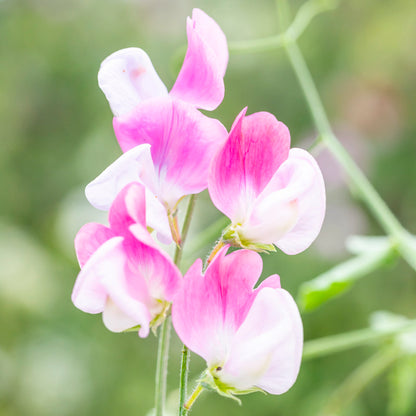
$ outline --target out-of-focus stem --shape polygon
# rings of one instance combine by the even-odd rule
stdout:
[[[182,229],[181,238],[182,242],[181,247],[177,246],[175,251],[174,258],[174,263],[179,267],[182,256],[184,243],[187,237],[193,212],[195,207],[196,195],[191,195],[189,199],[187,210],[185,216],[183,225]]]
[[[357,395],[373,380],[379,376],[401,356],[400,351],[395,345],[381,350],[376,353],[354,370],[329,398],[325,407],[321,414],[323,416],[336,416],[340,414],[350,402],[354,400]]]
[[[288,27],[287,23],[289,16],[289,10],[286,2],[281,1],[278,3],[279,11],[279,19],[281,28],[283,33],[276,35],[252,40],[242,41],[230,42],[228,46],[230,51],[235,53],[262,52],[273,50],[285,46],[287,42],[293,41],[299,38],[305,30],[313,18],[321,12],[334,8],[338,2],[334,0],[311,0],[301,6],[292,23]]]
[[[170,328],[171,328],[170,317],[167,317],[161,325],[159,332],[159,342],[158,349],[156,370],[155,393],[155,416],[163,416],[166,394],[167,375],[168,357],[169,348]]]
[[[413,319],[393,327],[387,330],[380,331],[372,328],[368,328],[332,336],[325,337],[318,339],[305,342],[303,353],[303,360],[316,358],[356,347],[370,344],[375,342],[379,342],[393,337],[408,331],[416,331],[416,319]]]
[[[373,214],[387,234],[388,234],[397,242],[398,250],[411,267],[416,270],[416,254],[415,243],[410,235],[402,226],[372,185],[353,160],[338,140],[332,131],[329,121],[323,106],[321,100],[306,63],[296,42],[288,42],[285,47],[290,61],[303,91],[314,121],[324,143],[341,165],[357,191],[360,198],[366,205]]]

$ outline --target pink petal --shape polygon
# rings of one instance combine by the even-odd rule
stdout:
[[[135,239],[126,241],[126,249],[132,265],[134,263],[134,270],[142,275],[146,282],[150,296],[155,300],[166,301],[171,301],[176,294],[182,282],[182,276],[178,268],[167,254],[157,246],[157,245],[139,224],[134,224],[129,228]]]
[[[318,165],[315,160],[309,153],[304,150],[295,148],[290,150],[289,158],[282,167],[282,175],[286,175],[290,181],[288,188],[292,188],[297,195],[298,215],[298,219],[294,227],[279,240],[275,244],[283,251],[287,254],[296,254],[301,252],[310,246],[319,233],[324,219],[326,202],[324,181]]]
[[[238,328],[244,320],[255,296],[252,289],[261,272],[262,266],[261,258],[257,253],[246,250],[237,251],[225,256],[228,247],[224,247],[217,255],[208,268],[203,278],[201,268],[203,263],[198,259],[185,275],[181,290],[175,298],[172,307],[172,314],[173,324],[178,335],[187,346],[206,360],[209,367],[223,361],[227,355],[233,337]]]
[[[187,25],[188,47],[184,62],[177,79],[170,93],[174,97],[182,100],[199,108],[207,110],[214,110],[222,101],[224,97],[224,84],[223,79],[228,61],[228,50],[225,35],[215,21],[199,9],[194,9],[192,19],[187,18]]]
[[[95,223],[87,223],[80,229],[75,238],[75,249],[78,260],[81,267],[82,268],[96,250],[105,242],[111,238],[115,236],[115,233],[107,227],[103,225]]]
[[[105,95],[115,116],[120,116],[130,112],[140,102],[147,99],[167,95],[167,89],[157,74],[147,54],[142,50],[138,48],[128,48],[117,51],[109,56],[102,62],[98,75],[98,83]]]
[[[298,374],[301,360],[303,340],[302,324],[297,306],[289,293],[282,289],[263,288],[258,293],[246,318],[235,335],[228,359],[219,375],[222,382],[232,385],[238,389],[243,390],[256,386],[272,394],[281,394],[288,390],[294,383]]]
[[[199,193],[207,187],[207,179],[209,166],[213,156],[226,138],[226,130],[217,120],[206,117],[193,107],[183,102],[176,100],[160,98],[149,100],[140,104],[127,117],[114,118],[114,127],[117,138],[123,151],[127,151],[133,147],[146,143],[151,145],[151,154],[158,180],[158,192],[155,192],[169,208],[173,209],[180,198],[188,194]]]
[[[245,108],[235,120],[228,139],[223,147],[214,158],[209,179],[209,192],[214,205],[234,222],[243,222],[247,216],[255,199],[264,189],[276,171],[288,156],[290,143],[290,135],[286,126],[269,113],[264,112],[258,113],[245,117]]]
[[[281,287],[280,278],[277,274],[269,276],[267,279],[266,279],[257,287],[256,292],[261,290],[262,289],[267,287],[275,289],[280,289]]]
[[[112,205],[109,214],[109,220],[111,229],[118,235],[125,235],[128,231],[129,226],[136,223],[141,225],[142,227],[146,227],[146,208],[145,189],[141,184],[134,182],[123,188],[117,196]]]
[[[72,300],[75,306],[81,310],[88,313],[99,313],[103,311],[107,300],[107,292],[102,283],[103,279],[107,276],[111,277],[124,273],[124,267],[126,259],[125,253],[123,247],[123,237],[114,237],[103,243],[94,253],[82,269],[76,280],[72,294]]]

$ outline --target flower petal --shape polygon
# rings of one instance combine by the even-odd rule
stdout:
[[[178,268],[167,254],[157,246],[148,233],[146,234],[143,229],[139,224],[135,224],[129,227],[134,238],[127,250],[128,255],[131,262],[134,266],[134,270],[142,275],[146,282],[151,297],[157,301],[171,301],[176,294],[183,279],[181,274]]]
[[[98,75],[98,83],[105,95],[115,116],[120,116],[130,112],[137,104],[143,100],[155,97],[164,96],[168,94],[166,87],[160,79],[155,70],[148,55],[142,50],[138,48],[126,48],[118,51],[110,55],[102,62]]]
[[[237,251],[225,256],[228,247],[224,247],[216,256],[208,268],[203,278],[201,268],[203,263],[198,259],[186,274],[181,288],[172,305],[172,314],[173,324],[178,335],[187,346],[206,360],[209,367],[223,362],[226,358],[234,335],[238,328],[244,320],[254,298],[252,289],[261,272],[262,266],[261,258],[257,253],[246,250]]]
[[[139,336],[146,337],[149,332],[150,322],[153,317],[151,309],[155,302],[151,297],[148,288],[146,280],[141,273],[130,269],[126,261],[123,273],[103,276],[102,284],[106,291],[111,302],[107,301],[103,313],[103,321],[107,328],[114,332],[120,332],[137,325],[140,325]],[[129,257],[126,252],[126,259]]]
[[[127,151],[133,147],[146,143],[151,145],[151,155],[157,176],[158,190],[155,194],[161,197],[163,203],[173,210],[179,199],[188,194],[199,193],[207,187],[207,179],[209,166],[213,156],[225,140],[227,134],[225,128],[217,120],[206,117],[193,107],[179,100],[161,98],[146,101],[140,104],[127,117],[114,118],[114,127],[117,138],[123,151]]]
[[[111,238],[115,236],[115,234],[112,230],[105,226],[97,223],[87,223],[80,229],[75,238],[75,249],[78,260],[81,267],[85,265],[94,252],[105,242]]]
[[[226,37],[216,22],[202,11],[198,9],[193,9],[192,19],[187,18],[187,27],[188,47],[184,62],[177,79],[170,93],[174,97],[187,102],[198,108],[209,110],[214,110],[222,101],[224,97],[224,84],[223,79],[228,61],[228,51]]]
[[[124,187],[118,194],[113,203],[110,209],[109,216],[110,227],[116,234],[124,236],[128,230],[129,226],[136,223],[141,225],[142,227],[146,227],[146,209],[145,188],[140,184],[136,182],[133,182]]]
[[[133,148],[125,153],[106,169],[86,187],[85,193],[88,200],[96,208],[104,210],[109,210],[120,191],[127,185],[133,182],[145,185],[146,205],[146,225],[157,231],[163,242],[169,244],[172,240],[170,229],[165,208],[156,194],[156,175],[150,151],[150,147],[147,143]],[[113,212],[121,209],[126,202],[119,202]],[[134,210],[139,208],[130,206],[131,214],[131,219],[135,218]],[[143,221],[138,216],[137,221]],[[132,205],[132,201],[128,204]]]
[[[276,171],[288,156],[290,141],[290,135],[286,126],[280,122],[270,113],[262,112],[245,117],[245,108],[235,120],[228,139],[223,147],[214,158],[209,179],[209,192],[214,205],[235,223],[243,222],[246,218],[256,197],[262,192]]]
[[[276,246],[287,254],[297,254],[309,247],[316,238],[320,231],[324,219],[326,202],[324,181],[319,166],[313,157],[305,150],[295,148],[290,150],[289,158],[282,166],[280,170],[282,175],[286,176],[290,183],[287,187],[292,189],[294,194],[297,194],[298,218],[296,223],[291,230],[287,233],[279,240],[275,242]]]
[[[110,331],[115,332],[122,332],[137,325],[138,325],[137,319],[133,319],[124,312],[115,304],[111,298],[109,298],[106,303],[104,310],[102,314],[103,323]]]
[[[87,185],[85,192],[87,199],[95,208],[103,210],[109,210],[118,193],[127,185],[132,182],[136,182],[143,183],[152,190],[152,185],[154,188],[154,169],[149,146],[145,144],[136,147],[129,152],[125,153],[109,166],[95,179]]]
[[[105,242],[94,252],[80,272],[75,283],[72,295],[72,301],[77,308],[88,313],[99,313],[104,310],[107,299],[107,292],[102,283],[103,279],[107,276],[111,277],[116,275],[123,274],[126,257],[123,248],[123,237],[114,237]]]
[[[288,390],[295,381],[300,367],[303,339],[302,324],[297,306],[289,293],[282,289],[275,289],[267,287],[259,291],[246,318],[234,337],[228,360],[223,367],[222,371],[217,373],[221,381],[240,390],[246,390],[256,386],[272,394],[281,394]]]

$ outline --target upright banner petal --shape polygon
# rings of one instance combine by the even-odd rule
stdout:
[[[223,79],[228,61],[228,49],[225,35],[215,21],[199,9],[193,9],[192,18],[187,18],[187,27],[188,47],[183,65],[180,71],[177,79],[170,93],[174,97],[182,100],[195,106],[195,107],[207,110],[214,110],[222,101],[224,97],[224,83]]]

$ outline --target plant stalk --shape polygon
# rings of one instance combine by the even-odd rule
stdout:
[[[362,346],[392,338],[402,333],[409,331],[416,331],[416,319],[412,319],[404,323],[383,331],[370,328],[363,329],[317,339],[305,342],[303,353],[303,360],[313,359],[346,350],[352,348]]]
[[[159,339],[156,370],[155,395],[155,416],[163,416],[165,404],[166,395],[167,375],[168,357],[171,325],[170,321],[171,317],[167,317],[163,322],[160,327],[159,334]]]

